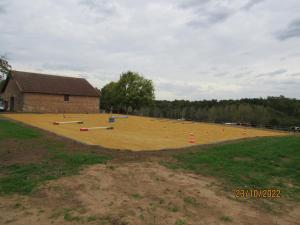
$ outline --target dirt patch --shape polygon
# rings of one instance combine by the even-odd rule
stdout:
[[[40,162],[41,160],[42,159],[46,157],[48,153],[47,149],[41,143],[37,145],[36,141],[28,140],[23,140],[7,139],[0,142],[2,147],[0,147],[0,164],[5,165],[10,165],[18,163],[25,163],[32,162],[30,163]]]
[[[112,126],[108,122],[109,114],[66,114],[64,118],[61,114],[6,114],[3,116],[46,130],[50,131],[86,144],[102,146],[107,148],[138,151],[182,148],[194,145],[194,143],[190,143],[191,139],[197,144],[208,144],[230,140],[235,140],[243,138],[286,135],[287,133],[248,128],[243,128],[204,123],[185,122],[173,120],[162,120],[144,117],[132,116],[125,119],[116,119],[113,130],[93,130],[85,132],[81,132],[79,128],[86,127]],[[60,122],[75,121],[84,121],[84,124],[75,124],[53,125],[53,122],[59,121]]]
[[[46,184],[29,197],[16,196],[10,197],[0,197],[0,223],[16,224],[20,225],[25,224],[114,224],[135,224],[157,224],[167,225],[188,224],[193,225],[206,224],[296,224],[300,219],[300,209],[299,205],[292,208],[285,207],[281,214],[271,214],[255,208],[246,202],[240,202],[229,198],[216,189],[216,180],[192,174],[180,172],[175,172],[164,167],[155,162],[126,162],[122,163],[110,163],[106,165],[99,165],[88,167],[79,175],[60,179]]]
[[[66,152],[72,153],[72,152],[76,153],[81,152],[86,153],[86,152],[104,155],[114,155],[118,153],[118,151],[113,151],[96,146],[88,146],[69,139],[64,138],[51,133],[39,130],[43,134],[42,137],[31,139],[26,140],[10,139],[5,139],[0,141],[0,165],[9,165],[18,164],[35,163],[39,163],[50,155],[49,149],[53,148],[62,149]]]

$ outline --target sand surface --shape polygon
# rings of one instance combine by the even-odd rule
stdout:
[[[190,141],[192,132],[196,144],[207,144],[244,138],[268,136],[275,136],[286,135],[286,133],[271,131],[257,129],[218,125],[205,123],[196,123],[172,120],[163,120],[145,117],[130,116],[127,118],[117,119],[113,126],[114,130],[92,130],[85,132],[80,131],[80,128],[87,127],[112,126],[108,122],[109,114],[66,114],[65,117],[61,114],[5,114],[4,116],[36,127],[41,128],[72,139],[88,144],[101,146],[114,149],[124,149],[137,151],[146,150],[156,150],[187,147],[193,145]],[[83,124],[73,124],[53,125],[53,122],[62,122],[65,121],[83,121]]]

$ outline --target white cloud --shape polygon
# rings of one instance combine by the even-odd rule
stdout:
[[[243,6],[243,9],[248,10],[252,9],[254,6],[258,4],[263,2],[264,1],[266,0],[249,0],[248,3]]]
[[[287,96],[300,98],[299,88],[295,85],[299,80],[300,69],[299,65],[300,51],[297,50],[300,43],[298,28],[300,4],[299,0],[287,0],[283,5],[281,0],[226,0],[222,1],[204,0],[155,0],[151,1],[123,0],[31,0],[24,1],[13,0],[1,0],[0,5],[0,53],[7,54],[14,69],[35,71],[69,75],[84,76],[95,86],[101,87],[110,81],[118,79],[120,73],[127,70],[138,71],[154,81],[156,88],[156,94],[158,99],[195,99],[256,97],[282,94]]]
[[[278,39],[283,41],[292,38],[300,38],[300,18],[297,19],[292,21],[291,22],[284,30],[277,32],[277,37]]]

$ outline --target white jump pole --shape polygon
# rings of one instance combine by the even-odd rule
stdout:
[[[83,124],[83,121],[67,121],[63,122],[53,122],[53,125],[68,124]]]
[[[106,130],[111,129],[113,129],[113,127],[92,127],[90,128],[80,128],[80,131],[87,131],[91,130],[104,129],[108,129]]]
[[[114,116],[111,118],[117,118],[115,119],[120,118],[118,119],[124,118],[128,118],[128,116]]]

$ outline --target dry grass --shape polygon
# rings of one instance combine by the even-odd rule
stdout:
[[[67,114],[64,118],[62,114],[5,114],[4,116],[30,125],[50,131],[55,133],[87,144],[98,145],[108,148],[119,149],[125,149],[137,151],[144,150],[157,150],[175,148],[180,148],[190,146],[189,139],[190,132],[195,136],[196,144],[206,144],[244,138],[268,136],[275,136],[286,135],[286,133],[254,129],[246,129],[242,128],[202,123],[183,122],[174,120],[162,120],[144,117],[129,116],[127,119],[116,119],[113,130],[94,130],[86,132],[82,132],[78,129],[85,127],[110,126],[108,122],[109,114]],[[82,120],[85,124],[75,124],[53,125],[54,121],[73,121],[76,120]]]

